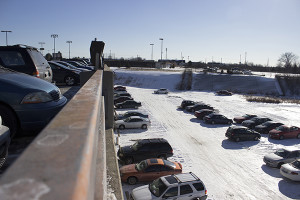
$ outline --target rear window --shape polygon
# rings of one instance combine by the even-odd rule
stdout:
[[[180,186],[180,195],[189,194],[189,193],[193,193],[193,191],[190,185],[184,185]]]
[[[20,52],[16,51],[1,51],[0,54],[0,58],[5,66],[24,66],[25,64],[24,60]]]
[[[204,187],[202,183],[194,183],[193,185],[197,191],[200,191],[204,190]]]
[[[42,55],[39,51],[35,50],[33,50],[29,49],[28,51],[32,58],[35,65],[38,66],[47,65],[48,63],[47,61]]]

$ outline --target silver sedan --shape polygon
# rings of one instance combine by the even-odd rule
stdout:
[[[148,118],[144,118],[139,116],[132,116],[125,119],[121,120],[119,120],[115,121],[115,127],[120,129],[131,128],[138,128],[147,129],[150,125],[151,123],[149,119]]]

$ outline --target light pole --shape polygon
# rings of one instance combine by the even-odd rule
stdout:
[[[55,39],[58,38],[58,34],[52,34],[51,37],[54,38],[54,55],[55,53]]]
[[[163,47],[163,38],[159,38],[160,41],[161,39],[161,61],[162,61]]]
[[[152,46],[151,56],[151,60],[153,60],[153,46],[154,44],[153,43],[149,44]]]
[[[69,60],[70,58],[70,44],[73,42],[71,41],[67,41],[65,42],[69,44]]]
[[[1,32],[5,32],[6,34],[6,46],[8,46],[8,42],[7,35],[8,32],[11,33],[13,31],[1,31]]]
[[[45,44],[45,42],[39,42],[39,43],[41,46],[40,51],[41,49],[42,56],[43,54],[43,49],[44,51],[43,44]]]

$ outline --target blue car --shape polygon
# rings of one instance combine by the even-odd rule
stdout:
[[[0,66],[0,115],[2,118],[3,124],[9,128],[11,133],[11,139],[18,131],[38,131],[45,127],[48,123],[61,109],[67,103],[67,99],[63,96],[61,94],[60,90],[54,85],[44,80],[21,73],[18,73],[7,69]]]

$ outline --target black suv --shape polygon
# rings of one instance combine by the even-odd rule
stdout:
[[[180,108],[184,109],[188,106],[194,105],[198,102],[196,102],[189,100],[183,100],[181,103]]]
[[[261,135],[257,132],[248,128],[241,126],[233,126],[228,128],[225,134],[226,137],[228,137],[228,139],[231,139],[237,142],[241,141],[242,140],[256,140],[256,141],[260,139],[261,137]]]
[[[52,82],[52,71],[47,61],[43,56],[36,48],[27,46],[25,45],[14,45],[12,46],[0,46],[0,64],[4,67],[15,71],[24,73],[40,78],[49,82]]]
[[[141,161],[146,159],[153,158],[158,158],[167,159],[167,157],[171,157],[173,154],[173,150],[171,146],[166,139],[160,138],[154,138],[150,139],[143,139],[139,140],[133,144],[134,145],[128,146],[120,147],[117,154],[120,160],[124,162],[125,164],[129,164]]]

